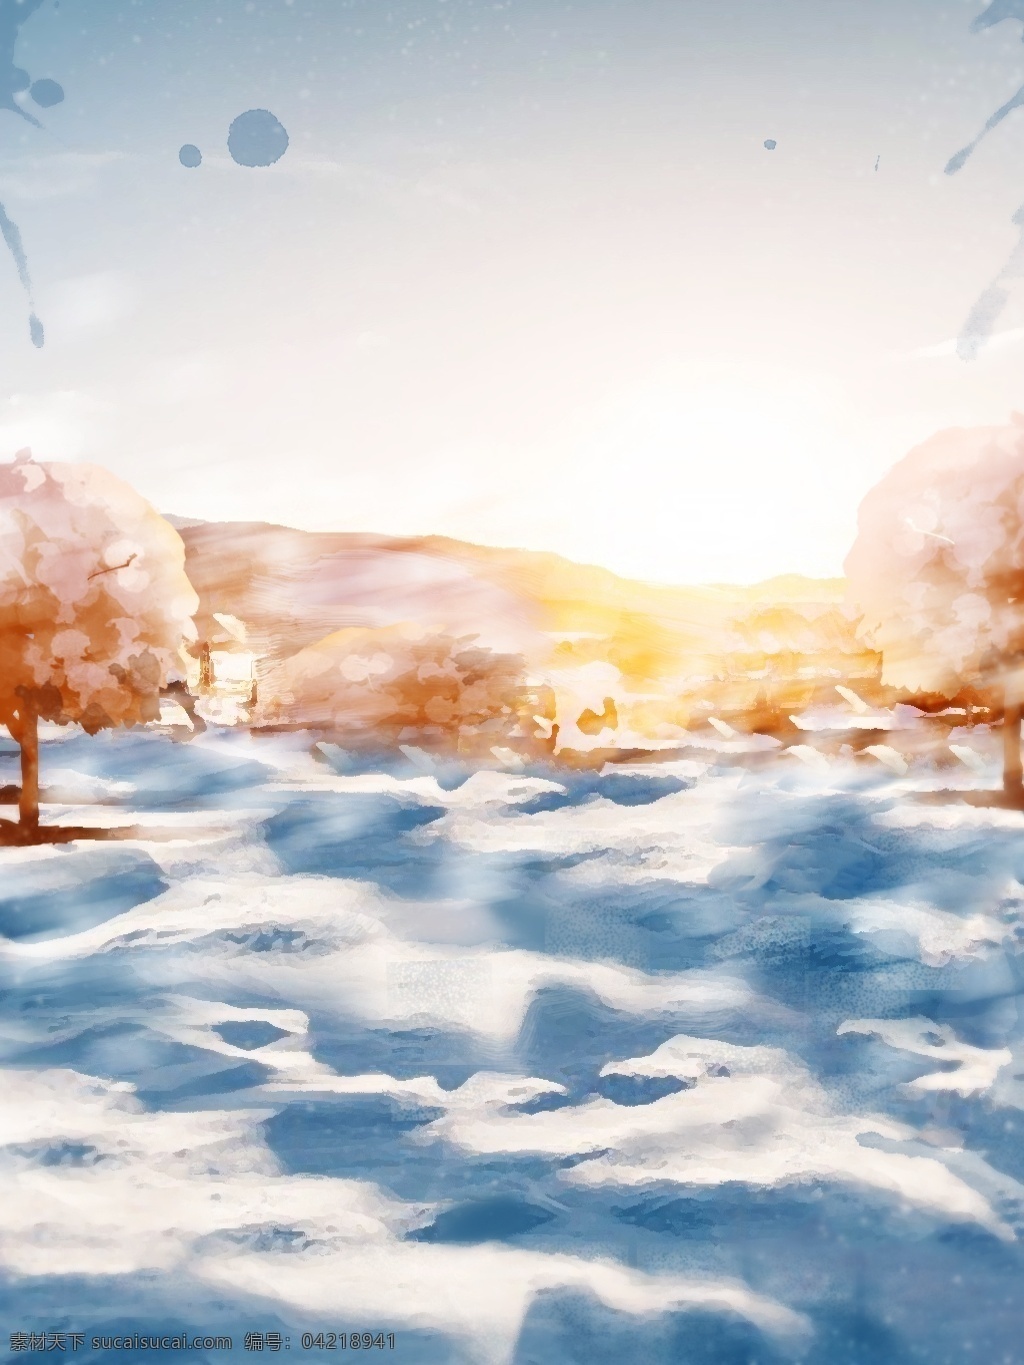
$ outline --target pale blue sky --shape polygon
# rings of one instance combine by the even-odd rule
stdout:
[[[0,457],[27,443],[40,458],[95,458],[129,479],[164,510],[195,516],[273,519],[316,528],[424,532],[559,551],[636,575],[681,582],[840,570],[861,494],[909,444],[952,422],[1003,421],[1024,399],[1024,281],[997,324],[1002,336],[969,365],[943,350],[1019,239],[1010,218],[1024,200],[1024,109],[1009,115],[954,178],[942,167],[1024,80],[1020,22],[970,31],[984,4],[968,0],[394,0],[59,0],[25,22],[16,60],[33,76],[60,80],[66,101],[39,114],[44,131],[0,110],[0,199],[21,229],[47,339],[42,351],[29,344],[26,301],[12,261],[0,256]],[[270,108],[289,130],[290,150],[267,170],[236,167],[225,150],[229,122],[249,107]],[[176,153],[188,141],[205,154],[198,170],[183,169]]]

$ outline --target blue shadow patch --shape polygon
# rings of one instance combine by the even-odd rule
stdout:
[[[81,932],[157,897],[169,887],[157,863],[143,852],[113,848],[95,849],[74,847],[21,866],[7,867],[0,890],[0,935],[16,941],[35,941]]]
[[[411,1233],[408,1239],[427,1242],[467,1244],[504,1240],[517,1235],[526,1233],[554,1219],[555,1215],[551,1212],[509,1195],[496,1195],[462,1203],[441,1213],[430,1226]]]

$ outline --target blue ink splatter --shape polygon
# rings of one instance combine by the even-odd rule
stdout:
[[[20,231],[17,226],[8,216],[2,204],[0,204],[0,232],[15,262],[20,280],[24,288],[33,311],[30,318],[30,334],[34,345],[40,348],[43,344],[43,330],[42,325],[34,311],[31,282],[26,254],[23,247]]]
[[[983,139],[1015,109],[1024,105],[1024,85],[1013,96],[989,117],[982,129],[972,141],[953,155],[946,164],[944,172],[948,175],[953,175],[959,171]]]
[[[42,123],[17,103],[15,96],[28,89],[31,98],[41,107],[50,107],[63,101],[64,91],[57,81],[46,78],[32,82],[28,72],[16,65],[15,48],[22,24],[41,7],[43,0],[0,0],[0,108],[16,114],[37,128],[42,128]],[[40,349],[44,343],[44,327],[35,312],[27,260],[19,230],[0,203],[0,232],[15,262],[20,280],[27,295],[30,307],[29,331],[32,344]]]
[[[952,175],[960,170],[983,139],[1014,110],[1024,105],[1024,85],[1015,94],[991,115],[975,138],[951,157],[945,167],[945,174]],[[1024,0],[992,0],[985,11],[972,22],[971,29],[976,32],[990,27],[1007,19],[1024,20]]]
[[[957,338],[957,354],[961,360],[976,360],[980,350],[993,333],[1001,313],[1009,302],[1010,294],[1009,284],[1024,277],[1024,202],[1012,217],[1014,228],[1020,228],[1020,236],[1001,269],[970,310]]]
[[[252,109],[241,114],[231,123],[228,135],[228,150],[235,163],[247,167],[267,167],[279,160],[288,148],[289,140],[287,132],[281,123],[270,111],[263,109]]]
[[[19,229],[7,215],[2,205],[0,205],[0,232],[10,251],[15,261],[21,282],[26,291],[31,295],[31,285],[27,262]]]
[[[763,144],[766,149],[771,151],[775,149],[777,145],[777,141],[771,137],[765,140]]]
[[[29,88],[30,96],[36,104],[43,108],[50,108],[62,102],[66,96],[62,86],[57,81],[47,78],[43,78],[32,82]]]
[[[0,107],[14,113],[37,127],[42,127],[38,120],[16,102],[14,96],[30,87],[31,81],[28,73],[16,65],[14,58],[15,47],[22,24],[42,5],[43,0],[0,0]]]
[[[957,339],[956,352],[960,360],[971,361],[976,359],[981,349],[990,338],[997,322],[1010,297],[1010,292],[999,284],[997,280],[986,288],[972,307]]]
[[[201,165],[202,159],[202,154],[199,148],[193,144],[185,144],[180,147],[178,155],[181,165],[187,168],[196,168]]]
[[[958,356],[965,361],[974,360],[992,335],[998,319],[1010,298],[1010,282],[1024,277],[1024,204],[1013,215],[1013,224],[1021,229],[1019,239],[1000,271],[984,290],[972,307],[958,337],[956,348]],[[952,156],[945,166],[945,174],[953,175],[961,169],[983,138],[1014,110],[1024,105],[1024,85],[1015,94],[992,114],[976,137]],[[985,11],[972,22],[972,31],[980,31],[1008,19],[1024,21],[1024,0],[992,0]]]
[[[1024,22],[1024,0],[992,0],[986,10],[974,19],[971,26],[972,31],[980,31],[1006,19],[1018,19]]]
[[[961,360],[970,361],[976,359],[981,349],[992,336],[997,322],[1011,295],[1011,283],[1024,277],[1024,204],[1013,214],[1012,223],[1021,230],[1019,239],[1000,271],[978,298],[970,311],[957,340],[957,353]]]

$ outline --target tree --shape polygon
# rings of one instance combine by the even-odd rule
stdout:
[[[912,450],[866,496],[860,508],[858,536],[845,564],[852,594],[863,614],[860,630],[883,654],[882,684],[950,698],[970,687],[989,697],[1003,711],[1004,789],[1009,797],[1024,799],[1020,745],[1022,700],[1024,696],[1024,418],[1006,427],[948,430]]]
[[[90,734],[104,728],[158,719],[160,689],[181,670],[182,641],[195,635],[191,618],[199,602],[184,571],[184,548],[177,532],[128,486],[96,466],[37,463],[24,451],[11,463],[0,465],[0,720],[21,748],[20,822],[27,837],[34,834],[39,824],[38,721],[79,724]]]
[[[405,743],[441,749],[487,750],[511,738],[532,737],[536,728],[531,716],[541,703],[524,676],[524,660],[520,655],[498,653],[477,644],[475,636],[457,637],[409,625],[375,629],[351,628],[338,631],[279,664],[262,679],[252,719],[255,726],[293,726],[321,730],[350,748],[371,748]]]

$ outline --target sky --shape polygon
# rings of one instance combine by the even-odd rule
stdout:
[[[20,25],[13,60],[34,80],[59,81],[65,99],[42,107],[21,89],[4,105],[0,50],[0,204],[21,235],[32,300],[11,251],[0,251],[0,459],[28,446],[39,459],[96,460],[126,479],[164,512],[209,519],[265,520],[318,529],[449,535],[482,543],[548,550],[657,582],[751,582],[785,572],[836,575],[853,540],[860,498],[908,448],[947,425],[1001,423],[1024,404],[1024,251],[1014,215],[1024,202],[1024,108],[1011,110],[953,175],[946,164],[1024,83],[1024,2],[972,0],[302,0],[44,0]],[[270,166],[238,165],[227,147],[231,122],[249,109],[268,109],[287,131],[287,150]],[[46,333],[41,347],[29,335],[32,308]],[[183,146],[198,148],[201,165],[182,165]]]

